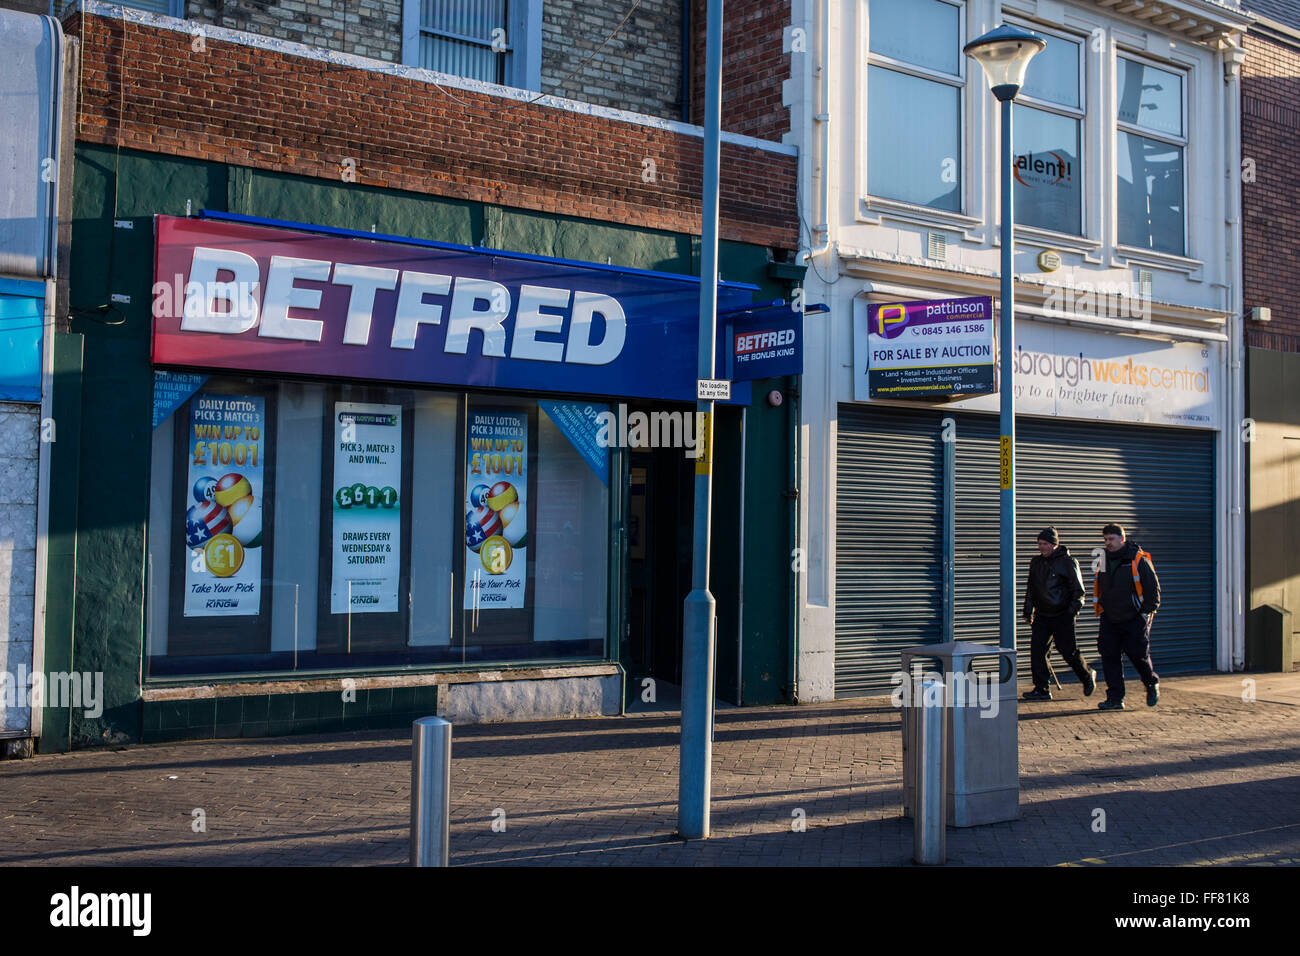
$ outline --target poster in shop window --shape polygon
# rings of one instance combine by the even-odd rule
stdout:
[[[184,616],[188,618],[257,615],[261,611],[265,442],[265,401],[262,397],[199,392],[190,402],[188,443],[188,479],[183,488],[184,534],[189,556],[185,572]]]
[[[526,411],[479,408],[468,412],[466,468],[465,581],[464,607],[468,610],[517,609],[524,608],[527,578],[527,508],[528,416]]]
[[[332,614],[398,612],[401,559],[401,502],[399,498],[402,474],[402,409],[401,405],[336,402],[334,406],[334,464],[331,608]]]

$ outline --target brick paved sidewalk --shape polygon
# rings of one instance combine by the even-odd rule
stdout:
[[[712,840],[687,844],[674,839],[677,762],[677,715],[459,727],[453,733],[452,865],[900,864],[910,861],[912,824],[900,818],[901,756],[898,714],[884,698],[838,704],[720,711],[717,716]],[[0,864],[141,865],[406,864],[409,814],[409,734],[373,733],[145,746],[0,762]],[[961,865],[1297,864],[1300,853],[1300,706],[1260,699],[1248,704],[1223,692],[1242,678],[1224,674],[1220,692],[1182,691],[1176,678],[1163,683],[1161,705],[1148,711],[1135,696],[1126,713],[1099,713],[1074,684],[1059,701],[1020,707],[1022,817],[1014,822],[947,832],[950,863]],[[207,832],[192,832],[195,809],[204,812]],[[1096,809],[1105,811],[1106,832],[1092,831]],[[505,832],[491,829],[496,809],[504,810]],[[805,833],[791,828],[799,809],[807,819]]]

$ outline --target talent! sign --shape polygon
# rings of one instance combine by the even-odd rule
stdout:
[[[497,252],[320,235],[247,224],[158,216],[155,268],[153,362],[159,365],[258,371],[471,387],[487,387],[696,401],[699,282],[651,273],[617,271]],[[749,304],[753,287],[720,282],[717,305],[722,312]],[[732,399],[747,404],[750,386],[744,384]]]
[[[854,363],[855,399],[942,397],[996,392],[994,325],[991,296],[969,298],[876,304],[855,308]]]

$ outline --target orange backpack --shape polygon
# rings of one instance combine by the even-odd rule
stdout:
[[[1154,565],[1151,555],[1140,547],[1131,564],[1131,570],[1136,594],[1139,601],[1143,600],[1143,590],[1139,572],[1139,563],[1144,557],[1154,570]],[[1099,616],[1104,612],[1100,602],[1100,576],[1101,572],[1100,567],[1095,574],[1093,599],[1094,615]]]

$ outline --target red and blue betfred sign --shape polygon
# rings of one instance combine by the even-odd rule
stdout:
[[[757,379],[803,374],[802,349],[804,310],[783,302],[767,306],[758,306],[730,316],[720,316],[719,322],[727,321],[730,341],[729,375],[733,382],[745,382]],[[806,312],[825,312],[825,306],[807,306]]]
[[[255,223],[239,217],[197,219],[157,216],[152,363],[178,369],[252,371],[316,377],[696,402],[699,279],[438,243]],[[750,307],[755,285],[718,283],[718,313],[736,313]],[[746,383],[732,389],[732,403],[749,404],[750,388]],[[726,377],[727,347],[718,348],[717,377]]]

